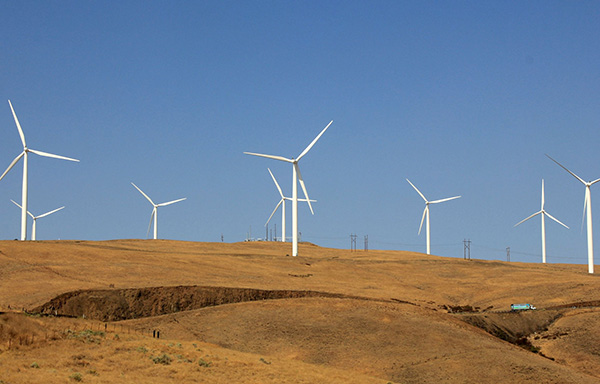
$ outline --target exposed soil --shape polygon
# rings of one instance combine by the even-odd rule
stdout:
[[[264,300],[313,297],[340,298],[350,297],[340,294],[312,291],[274,290],[267,290],[221,287],[181,286],[175,287],[156,287],[123,289],[81,290],[65,293],[40,306],[34,308],[29,312],[50,315],[81,317],[103,321],[115,321],[156,316],[183,311],[187,311],[212,306],[242,302]]]
[[[517,345],[527,344],[526,340],[529,335],[540,332],[546,331],[551,324],[560,317],[562,311],[558,310],[536,310],[534,311],[521,311],[498,313],[466,314],[459,317],[464,321],[478,327],[495,336],[501,339]]]

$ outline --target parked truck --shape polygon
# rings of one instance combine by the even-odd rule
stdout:
[[[532,305],[527,303],[523,304],[511,304],[511,311],[534,310],[537,308]]]

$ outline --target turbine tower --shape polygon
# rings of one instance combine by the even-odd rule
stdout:
[[[285,206],[285,200],[292,200],[291,198],[285,197],[277,181],[269,168],[267,168],[280,194],[281,199],[276,206],[266,223],[265,226],[267,226],[273,216],[281,204],[282,208],[282,236],[281,241],[284,242],[286,241],[286,229]],[[300,201],[308,201],[305,199],[297,199]],[[316,200],[311,200],[311,202],[316,202]]]
[[[45,217],[49,215],[58,211],[59,211],[66,207],[64,206],[48,212],[38,216],[34,216],[31,212],[27,211],[27,212],[32,218],[33,219],[32,230],[31,240],[34,241],[36,240],[36,223],[37,219]],[[11,200],[17,207],[22,208],[19,204],[12,200]]]
[[[591,192],[590,188],[593,184],[597,183],[600,179],[597,179],[593,181],[587,182],[572,172],[550,156],[546,154],[546,156],[581,182],[586,188],[584,202],[584,214],[586,215],[587,227],[588,253],[588,272],[593,275],[594,271],[594,266],[593,243],[592,219],[591,202]]]
[[[555,218],[544,210],[545,199],[544,192],[544,181],[542,178],[542,185],[541,206],[541,210],[533,214],[513,226],[515,227],[528,220],[538,215],[541,215],[542,247],[542,259],[543,263],[546,263],[546,247],[545,224],[545,217],[546,215],[553,220],[568,229],[570,228]]]
[[[429,209],[429,205],[443,202],[459,198],[462,196],[457,196],[438,200],[432,201],[428,201],[422,193],[407,179],[406,179],[410,185],[414,188],[423,199],[426,204],[423,214],[418,234],[420,234],[425,218],[427,219],[426,224],[426,236],[427,254],[430,255],[430,232]]]
[[[154,231],[153,235],[155,240],[157,239],[157,208],[173,204],[181,201],[186,200],[186,198],[182,198],[164,203],[156,204],[152,201],[148,195],[147,195],[138,187],[132,182],[131,184],[153,205],[153,209],[150,220],[148,228],[147,235],[148,236],[154,218]]]
[[[24,134],[10,100],[8,100],[23,146],[23,150],[12,162],[0,178],[0,181],[6,175],[21,158],[23,158],[23,171],[21,217],[21,239],[22,241],[26,240],[27,234],[27,210],[28,202],[27,198],[28,194],[28,155],[30,152],[40,156],[79,162],[79,160],[62,156],[52,154],[36,150],[30,149],[27,147]]]
[[[297,185],[299,181],[305,197],[307,201],[312,214],[314,214],[310,200],[303,180],[299,168],[298,163],[302,157],[304,157],[334,121],[332,120],[319,134],[304,150],[296,159],[292,158],[286,158],[281,156],[277,156],[246,152],[244,154],[268,158],[291,163],[293,167],[292,170],[293,179],[292,190],[292,237],[293,243],[292,252],[292,256],[297,256],[298,252],[298,206]]]

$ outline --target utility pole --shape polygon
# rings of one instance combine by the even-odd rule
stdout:
[[[464,239],[463,244],[464,242],[464,259],[467,260],[471,260],[470,245],[471,247],[471,240]]]
[[[510,247],[508,247],[506,248],[507,254],[507,262],[510,262]]]
[[[357,236],[356,234],[352,234],[350,235],[351,241],[351,251],[356,251],[356,240]]]
[[[275,222],[274,227],[274,238],[276,241],[277,237],[277,227]]]
[[[365,235],[364,238],[364,250],[367,251],[368,251],[368,235]]]

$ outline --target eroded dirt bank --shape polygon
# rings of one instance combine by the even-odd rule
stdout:
[[[219,287],[195,286],[178,286],[174,287],[161,287],[95,290],[81,290],[64,293],[46,303],[30,310],[35,313],[80,317],[85,315],[86,318],[104,321],[116,321],[155,316],[219,305],[251,301],[291,298],[319,297],[332,298],[340,298],[349,297],[344,295],[313,291],[271,290]]]
[[[531,344],[528,338],[530,335],[546,331],[552,323],[562,316],[564,310],[556,309],[550,309],[548,310],[522,311],[517,312],[465,314],[460,316],[462,320],[472,325],[476,326],[501,339],[524,347],[529,349]]]

